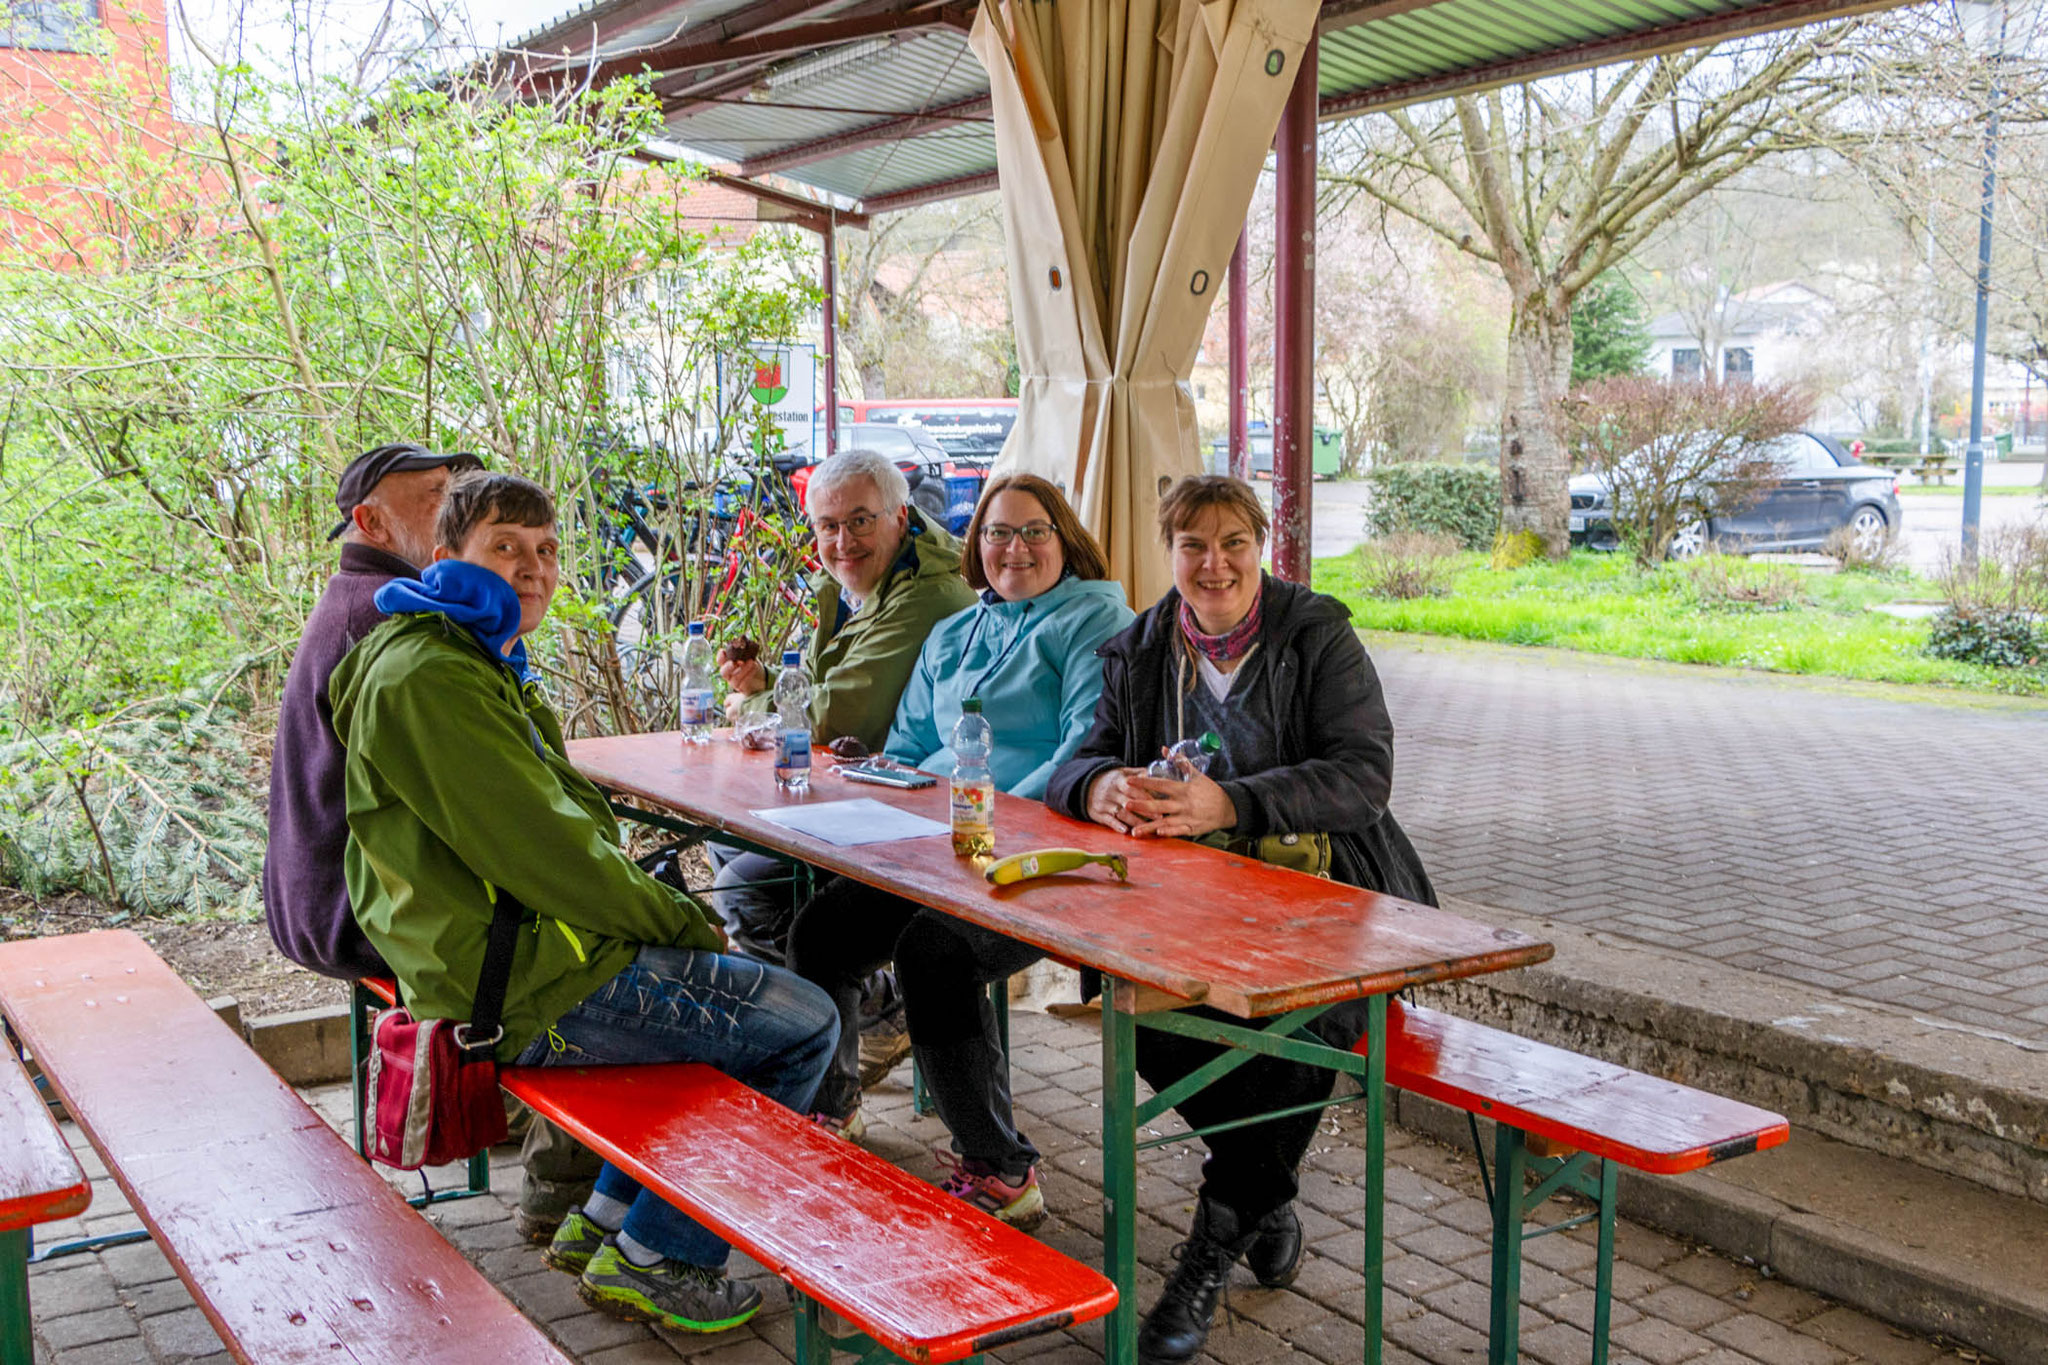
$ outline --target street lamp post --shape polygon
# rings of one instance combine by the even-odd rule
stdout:
[[[1953,0],[1957,21],[1972,50],[1986,59],[1990,75],[1989,96],[1985,111],[1982,161],[1983,171],[1976,284],[1970,432],[1965,454],[1961,555],[1965,565],[1974,566],[1978,552],[1985,450],[1984,431],[1989,299],[2001,89],[1999,63],[2004,54],[2008,30],[2010,0]]]

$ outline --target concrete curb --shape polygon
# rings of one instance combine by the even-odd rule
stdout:
[[[1774,978],[1736,971],[1494,908],[1451,902],[1448,909],[1550,939],[1559,950],[1550,964],[1420,990],[1421,999],[1517,1032],[1774,1109],[1792,1120],[1796,1132],[1789,1146],[1687,1176],[1662,1178],[1621,1173],[1622,1214],[1769,1267],[1782,1278],[1911,1329],[1969,1343],[2009,1365],[2048,1365],[2048,1169],[2048,1055],[2019,1040],[1997,1038]],[[1400,1124],[1459,1147],[1471,1143],[1465,1114],[1401,1093],[1392,1112]]]
[[[2048,1206],[2048,1049],[1756,973],[1732,970],[1637,943],[1470,903],[1446,902],[1460,914],[1544,937],[1558,946],[1550,963],[1426,989],[1421,998],[1513,1031],[1780,1111],[1802,1128]]]
[[[347,1082],[351,1075],[350,1014],[347,1006],[331,1006],[250,1018],[243,1022],[242,1031],[255,1052],[293,1086],[303,1086]]]

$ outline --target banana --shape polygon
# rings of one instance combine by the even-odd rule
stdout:
[[[1124,855],[1115,853],[1092,853],[1076,848],[1048,848],[1010,855],[992,863],[983,871],[987,882],[998,885],[1006,885],[1037,877],[1073,871],[1090,864],[1103,864],[1120,880],[1128,880],[1127,860]]]

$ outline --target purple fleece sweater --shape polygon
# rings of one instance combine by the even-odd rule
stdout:
[[[368,546],[348,544],[341,548],[340,564],[308,620],[286,681],[273,753],[269,803],[269,837],[263,872],[263,892],[270,935],[284,956],[321,974],[348,979],[390,973],[355,922],[344,878],[343,857],[348,835],[345,813],[344,750],[333,728],[328,688],[330,674],[347,652],[385,617],[373,601],[378,589],[395,579],[417,577],[415,568],[400,558]]]

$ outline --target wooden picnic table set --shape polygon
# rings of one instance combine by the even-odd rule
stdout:
[[[1391,1084],[1494,1122],[1491,1365],[1514,1362],[1525,1219],[1558,1192],[1582,1194],[1593,1208],[1543,1231],[1592,1222],[1599,1232],[1593,1365],[1606,1360],[1618,1167],[1673,1174],[1785,1141],[1780,1116],[1392,998],[1397,990],[1544,962],[1552,946],[1524,934],[1178,840],[1136,841],[1056,815],[1038,802],[996,797],[997,854],[1066,845],[1126,854],[1128,882],[1097,867],[995,887],[943,835],[841,846],[770,818],[785,806],[865,797],[944,824],[947,792],[841,784],[820,750],[808,794],[777,789],[771,755],[722,741],[692,746],[672,732],[576,740],[569,755],[630,820],[778,854],[998,931],[1101,974],[1103,1239],[1099,1271],[1001,1223],[704,1066],[503,1068],[504,1087],[784,1280],[795,1304],[798,1361],[823,1365],[836,1353],[919,1362],[970,1361],[1003,1344],[1105,1317],[1105,1357],[1114,1365],[1136,1362],[1136,1154],[1190,1135],[1140,1136],[1184,1094],[1263,1054],[1351,1074],[1359,1089],[1330,1099],[1363,1111],[1364,1361],[1381,1359],[1386,1087]],[[247,1361],[561,1361],[567,1359],[132,934],[119,930],[0,944],[0,1010],[235,1357]],[[30,1226],[77,1214],[88,1189],[42,1100],[11,1060],[0,1076],[0,1365],[30,1361],[26,1275]],[[1139,1027],[1192,1035],[1228,1049],[1167,1093],[1139,1102],[1134,1056]],[[1306,1028],[1324,1009],[1365,1000],[1367,1031],[1352,1050],[1329,1046]]]

